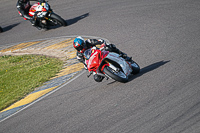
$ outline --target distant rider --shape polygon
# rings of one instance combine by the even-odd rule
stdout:
[[[77,36],[73,42],[73,46],[77,51],[77,59],[84,64],[85,69],[87,69],[87,65],[85,63],[84,55],[83,55],[85,50],[86,50],[93,47],[93,46],[100,45],[104,43],[105,44],[104,49],[107,51],[114,52],[118,54],[122,57],[127,61],[131,61],[132,59],[133,58],[126,56],[128,55],[124,53],[118,49],[116,47],[114,44],[107,44],[104,40],[100,39],[99,40],[95,39],[89,39],[85,40],[80,36],[78,36],[78,38]],[[103,80],[102,77],[95,77],[98,75],[94,75],[94,77],[95,81],[100,82]]]
[[[29,16],[29,10],[31,6],[30,3],[30,1],[44,2],[46,0],[18,0],[16,5],[19,13],[20,15],[20,16],[24,17],[25,20],[29,20],[32,24],[34,26],[38,28],[39,29],[40,29],[42,28],[38,26],[38,23],[36,17],[37,19],[36,15],[36,13],[33,17]]]
[[[3,30],[0,26],[0,33],[4,31]]]

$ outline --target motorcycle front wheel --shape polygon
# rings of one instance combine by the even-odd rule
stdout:
[[[140,67],[137,63],[133,61],[132,65],[131,63],[132,69],[133,70],[131,74],[134,74],[135,75],[139,73],[140,71]]]
[[[54,13],[52,13],[50,17],[51,18],[50,22],[54,25],[67,26],[67,22],[62,18],[58,15]]]
[[[124,74],[124,72],[122,70],[116,71],[109,67],[110,66],[105,66],[105,68],[103,70],[104,73],[113,79],[117,81],[122,82],[124,83],[128,81],[128,76]]]

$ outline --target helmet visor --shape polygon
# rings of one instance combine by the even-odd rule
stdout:
[[[76,48],[79,52],[80,51],[83,49],[83,46],[80,46]]]

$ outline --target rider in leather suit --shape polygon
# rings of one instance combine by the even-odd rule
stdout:
[[[32,24],[34,26],[38,28],[39,29],[40,29],[42,28],[38,26],[38,22],[36,20],[36,13],[33,17],[29,16],[29,10],[31,6],[30,3],[30,1],[44,2],[46,0],[18,0],[16,5],[19,13],[20,15],[20,16],[24,17],[25,20],[29,20]]]
[[[77,51],[77,58],[80,62],[84,64],[85,69],[87,69],[87,65],[85,63],[84,55],[83,55],[85,50],[86,50],[93,47],[93,46],[100,45],[104,43],[105,43],[105,44],[104,50],[105,49],[107,51],[118,53],[119,55],[127,61],[132,61],[132,57],[128,57],[127,54],[124,53],[117,48],[116,47],[114,44],[106,44],[104,40],[100,39],[99,40],[95,39],[89,39],[85,40],[80,36],[79,36],[73,41],[73,45],[74,47]],[[101,82],[102,81],[104,77],[102,77],[98,75],[94,75],[94,80],[98,82]]]

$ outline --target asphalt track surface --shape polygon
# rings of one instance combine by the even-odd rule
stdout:
[[[49,2],[54,11],[65,19],[70,25],[66,27],[59,27],[46,31],[40,31],[30,25],[29,21],[23,21],[17,14],[15,6],[16,3],[12,0],[0,0],[0,7],[1,16],[0,23],[5,32],[0,34],[0,48],[19,42],[62,36],[79,35],[96,36],[106,38],[120,49],[132,57],[141,67],[141,74],[131,77],[129,83],[121,83],[110,80],[105,80],[101,83],[96,83],[91,76],[88,80],[85,72],[58,90],[13,116],[0,123],[0,132],[5,133],[20,133],[24,132],[45,133],[65,132],[70,133],[133,133],[200,133],[200,93],[200,43],[200,0],[126,0],[122,1],[118,0],[86,0],[82,1],[78,0],[53,0]]]

